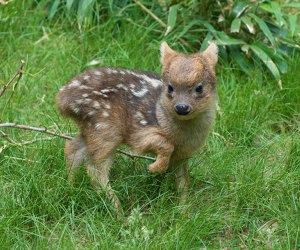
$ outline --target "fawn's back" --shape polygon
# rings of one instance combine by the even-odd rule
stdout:
[[[148,126],[157,126],[157,120],[155,112],[156,108],[156,104],[160,96],[162,85],[160,77],[153,73],[117,68],[99,68],[87,71],[74,78],[71,82],[63,87],[60,91],[57,98],[60,111],[63,115],[72,117],[78,123],[80,127],[88,127],[96,130],[105,129],[109,129],[111,124],[117,125],[121,131],[123,136],[129,135],[131,130],[134,130]]]

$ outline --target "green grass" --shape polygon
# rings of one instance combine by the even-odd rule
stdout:
[[[296,249],[300,247],[300,94],[299,78],[300,59],[295,55],[290,61],[288,73],[283,76],[283,91],[279,89],[267,72],[254,72],[252,77],[246,77],[233,67],[225,64],[218,67],[218,81],[219,107],[216,125],[204,150],[190,160],[191,184],[190,195],[183,213],[178,207],[172,172],[157,178],[146,171],[148,162],[138,159],[131,160],[117,153],[111,176],[111,182],[122,203],[126,216],[125,220],[117,220],[108,199],[94,191],[83,168],[72,187],[67,183],[63,150],[65,140],[57,138],[25,146],[13,146],[0,138],[0,146],[3,150],[0,155],[0,244],[2,249],[94,249],[197,249],[201,248],[216,249],[225,248],[272,249]],[[11,86],[0,100],[0,122],[14,122],[36,126],[45,126],[50,129],[67,133],[78,131],[72,122],[64,119],[58,114],[55,104],[55,96],[59,88],[73,76],[87,68],[86,64],[94,59],[101,60],[101,66],[119,66],[160,72],[158,47],[162,39],[154,30],[157,26],[154,22],[146,30],[137,25],[149,24],[149,17],[140,14],[136,25],[124,21],[117,23],[111,18],[99,25],[81,32],[67,19],[59,18],[50,23],[46,18],[47,14],[44,9],[31,9],[28,4],[15,1],[7,6],[0,6],[0,84],[7,82],[17,69],[22,58],[26,60],[24,75],[13,93]],[[41,134],[13,129],[4,129],[15,140],[29,140],[45,137]],[[49,35],[49,39],[35,44],[43,35],[43,27]],[[179,44],[173,43],[173,48],[181,48]]]

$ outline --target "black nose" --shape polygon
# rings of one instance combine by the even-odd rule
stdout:
[[[189,113],[191,109],[189,105],[185,104],[176,104],[174,108],[176,112],[180,115],[187,115]]]

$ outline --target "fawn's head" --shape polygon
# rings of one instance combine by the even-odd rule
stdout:
[[[166,42],[163,42],[160,49],[161,53],[162,73],[163,84],[164,82],[162,97],[164,106],[172,115],[181,120],[187,120],[192,119],[202,112],[210,108],[215,99],[215,81],[216,83],[214,68],[218,58],[218,49],[216,45],[212,43],[204,52],[190,55],[186,55],[181,53],[178,53],[171,49]]]

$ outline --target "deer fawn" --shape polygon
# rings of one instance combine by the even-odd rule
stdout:
[[[154,152],[157,156],[156,161],[148,166],[151,173],[162,173],[172,166],[175,170],[178,190],[181,194],[181,200],[185,200],[189,185],[189,179],[187,167],[187,159],[204,144],[215,119],[216,94],[215,85],[216,81],[214,68],[218,58],[218,47],[213,43],[202,53],[187,55],[173,51],[166,42],[162,42],[161,49],[162,77],[150,72],[117,68],[100,68],[88,70],[73,79],[58,92],[57,99],[58,106],[62,115],[70,117],[75,121],[80,129],[80,134],[74,139],[66,143],[65,151],[69,178],[72,182],[74,174],[84,159],[87,158],[87,171],[96,190],[105,187],[116,208],[120,208],[119,201],[113,192],[109,183],[109,173],[112,163],[112,155],[120,144],[126,144],[139,153]]]

